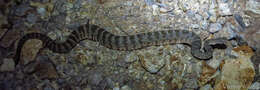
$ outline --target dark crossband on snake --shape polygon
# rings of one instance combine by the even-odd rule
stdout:
[[[43,48],[47,48],[52,51],[56,53],[67,53],[71,51],[80,41],[85,40],[91,40],[99,43],[107,48],[122,51],[130,51],[135,50],[154,45],[179,44],[177,43],[185,44],[191,46],[191,53],[194,57],[202,60],[206,60],[212,58],[213,48],[206,40],[202,48],[202,41],[198,35],[193,32],[192,32],[185,30],[168,30],[152,32],[136,34],[137,35],[131,35],[125,36],[115,35],[96,25],[95,25],[88,24],[90,23],[80,26],[69,35],[67,39],[63,42],[57,42],[46,35],[39,33],[31,33],[27,34],[24,36],[19,40],[17,49],[16,54],[14,58],[16,66],[19,63],[21,51],[24,44],[27,40],[34,39],[38,39],[42,41],[43,43]]]

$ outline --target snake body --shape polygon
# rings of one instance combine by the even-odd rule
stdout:
[[[185,30],[170,30],[151,32],[146,33],[142,33],[134,35],[123,36],[115,35],[96,25],[88,24],[84,24],[86,25],[79,26],[78,29],[73,31],[64,42],[57,42],[54,40],[43,34],[39,33],[30,33],[25,35],[19,40],[17,49],[15,57],[14,58],[16,66],[20,60],[20,56],[22,48],[25,42],[30,39],[38,39],[42,41],[43,43],[43,48],[47,48],[52,51],[56,53],[67,53],[71,51],[80,41],[88,39],[93,41],[98,42],[102,45],[108,48],[123,51],[128,51],[135,50],[154,45],[158,45],[173,44],[179,43],[186,44],[191,46],[191,54],[195,57],[199,59],[208,59],[212,57],[213,48],[205,42],[203,49],[204,50],[200,50],[202,45],[201,46],[201,41],[200,37],[193,32],[192,32]]]

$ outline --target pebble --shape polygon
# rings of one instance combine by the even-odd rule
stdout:
[[[256,82],[252,84],[248,89],[251,90],[260,90],[260,82]]]
[[[190,27],[194,29],[199,29],[200,27],[200,25],[196,24],[191,24],[191,26]]]
[[[216,69],[213,68],[204,62],[202,62],[202,70],[201,74],[199,78],[199,85],[201,86],[207,83],[216,77],[217,72],[218,73]]]
[[[188,10],[186,13],[186,15],[190,17],[194,17],[195,16],[195,12],[191,10]]]
[[[4,60],[3,58],[3,63],[0,67],[0,71],[2,72],[7,71],[14,71],[15,70],[14,63],[13,59],[9,59],[5,58]]]
[[[130,63],[137,61],[138,59],[137,55],[134,53],[129,53],[131,54],[127,54],[123,59],[125,62]]]
[[[145,3],[148,5],[153,5],[154,4],[154,0],[145,0]]]
[[[217,32],[214,33],[214,37],[226,37],[227,39],[231,39],[237,36],[238,34],[235,30],[231,23],[226,23],[221,31]]]
[[[212,86],[209,84],[207,84],[205,85],[198,90],[213,90]]]
[[[20,37],[19,32],[16,31],[18,30],[9,30],[5,33],[4,37],[0,40],[0,45],[3,47],[7,48],[11,46],[13,42],[15,42],[16,39],[17,41]],[[4,29],[3,31],[5,31]]]
[[[205,20],[203,20],[200,22],[201,26],[202,29],[205,30],[209,27],[209,22],[208,21],[204,19]]]
[[[42,57],[40,56],[36,58],[38,60],[34,60],[36,61],[29,64],[28,63],[24,69],[24,72],[32,74],[34,74],[40,79],[54,79],[58,78],[58,74],[56,70],[56,66],[55,68],[52,62],[53,61],[50,61],[48,57]]]
[[[37,13],[41,15],[41,16],[45,16],[46,14],[46,9],[42,7],[41,8],[37,8]]]
[[[14,86],[15,82],[17,82],[14,76],[15,75],[10,73],[6,72],[8,73],[2,73],[4,74],[1,73],[0,79],[0,83],[1,89],[5,90],[10,89],[15,89],[12,87],[16,87]]]
[[[119,83],[116,83],[114,88],[112,89],[115,90],[120,90],[120,88]]]
[[[0,16],[1,22],[0,20],[0,25],[4,24],[8,24],[7,18],[8,20],[7,16],[5,16],[3,12],[0,12]],[[1,37],[1,32],[0,35]]]
[[[227,3],[218,3],[219,7],[218,5],[219,9],[220,12],[219,12],[221,16],[223,16],[232,15],[232,11],[229,4]]]
[[[214,90],[231,89],[237,90],[238,89],[245,90],[249,88],[254,78],[255,74],[255,73],[254,69],[253,64],[250,59],[250,57],[254,54],[252,54],[253,52],[250,47],[245,46],[241,46],[243,47],[238,47],[233,49],[233,51],[240,55],[237,58],[233,59],[230,58],[230,59],[225,60],[225,62],[221,69],[221,73],[220,78],[215,84]]]
[[[210,4],[210,9],[213,9],[217,7],[217,1],[216,0],[212,0]]]
[[[212,33],[214,33],[220,31],[222,29],[222,25],[218,23],[212,23],[214,24],[210,24],[210,29],[208,30]]]
[[[9,29],[1,29],[0,32],[0,37],[1,39],[4,35],[8,30]]]
[[[238,24],[244,29],[246,28],[246,26],[244,22],[242,17],[238,14],[234,14],[234,17]]]
[[[49,0],[38,0],[38,2],[45,3],[47,3],[51,1]]]
[[[21,61],[19,61],[24,63],[22,64],[26,64],[32,61],[34,61],[35,57],[36,58],[38,51],[39,53],[40,48],[42,48],[42,42],[40,40],[32,39],[33,40],[29,40],[25,43],[23,49],[22,47],[21,56]]]
[[[216,0],[212,0],[210,6],[209,10],[208,11],[209,17],[210,15],[209,19],[210,21],[215,22],[217,18],[216,19],[217,13],[216,14],[217,8],[216,10],[217,5]]]
[[[152,4],[153,14],[154,15],[158,15],[159,13],[159,6],[154,4],[153,6]]]
[[[166,13],[171,11],[172,9],[173,8],[165,7],[161,7],[160,10],[161,13]]]
[[[260,50],[259,49],[255,52],[254,56],[251,57],[251,60],[254,65],[254,68],[256,73],[255,80],[253,81],[258,81],[259,83],[260,79]]]
[[[213,60],[209,60],[208,63],[209,66],[215,69],[217,69],[219,66],[222,60],[217,59],[213,58]],[[218,54],[219,54],[219,53],[218,52]],[[215,55],[215,54],[214,53],[214,55]]]
[[[203,20],[203,17],[201,15],[197,14],[195,14],[195,16],[196,20],[201,21]]]
[[[248,45],[256,50],[256,49],[260,49],[260,29],[259,31],[260,25],[260,19],[256,19],[252,24],[252,25],[248,27],[245,31],[239,33],[240,38],[241,36],[246,42],[247,40]]]
[[[252,11],[253,12],[257,14],[260,14],[260,1],[258,0],[248,0],[246,4],[246,10]]]
[[[221,17],[217,18],[216,22],[222,25],[224,25],[227,21],[228,20],[224,17]]]
[[[214,22],[216,22],[218,18],[217,17],[216,15],[212,15],[209,17],[209,21]]]
[[[37,16],[34,14],[30,14],[26,16],[28,17],[26,18],[29,23],[31,24],[35,24],[37,20]]]
[[[197,79],[193,78],[189,78],[191,79],[187,79],[189,80],[183,84],[184,88],[189,89],[194,89],[198,88],[198,86]]]
[[[160,71],[165,65],[165,59],[158,57],[153,57],[156,56],[156,55],[149,53],[144,54],[146,55],[139,56],[140,60],[140,64],[144,67],[144,69],[151,73],[156,73]]]
[[[88,76],[88,80],[89,84],[96,86],[99,85],[99,84],[103,79],[102,73],[101,72],[97,72],[93,71],[91,72],[90,70],[90,75]]]
[[[15,10],[15,15],[19,16],[23,16],[26,15],[29,10],[32,10],[32,8],[27,5],[23,4],[22,4],[18,6],[17,6]]]
[[[121,87],[120,90],[133,90],[127,85],[125,85]]]

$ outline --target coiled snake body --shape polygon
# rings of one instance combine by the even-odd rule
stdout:
[[[47,36],[43,34],[39,33],[30,33],[22,37],[19,42],[18,45],[15,57],[14,56],[15,64],[16,65],[17,65],[20,59],[21,50],[25,42],[30,39],[38,39],[42,41],[43,43],[44,48],[47,48],[52,51],[56,53],[68,53],[72,49],[81,41],[86,39],[95,41],[108,48],[118,50],[124,51],[128,51],[135,50],[154,45],[163,45],[168,44],[181,43],[186,44],[191,46],[191,54],[195,57],[199,59],[208,59],[212,57],[213,48],[206,42],[205,43],[203,49],[203,51],[200,50],[202,45],[201,46],[201,41],[200,37],[193,32],[188,31],[184,30],[176,30],[158,31],[154,32],[142,33],[134,35],[124,36],[115,35],[96,25],[86,24],[79,27],[78,28],[78,29],[73,31],[64,42],[59,42],[61,43],[56,42]]]

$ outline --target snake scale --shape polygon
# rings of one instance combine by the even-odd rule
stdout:
[[[93,41],[98,42],[102,45],[108,48],[123,51],[128,51],[135,50],[154,45],[158,45],[175,44],[179,43],[186,44],[190,46],[191,46],[191,54],[195,57],[199,59],[208,59],[212,57],[213,48],[206,42],[204,43],[204,47],[202,48],[201,40],[199,36],[192,32],[185,30],[170,30],[158,31],[154,32],[142,33],[134,35],[123,36],[115,35],[96,25],[94,25],[87,23],[89,24],[82,25],[72,32],[64,42],[57,42],[49,37],[43,34],[39,33],[30,33],[25,35],[19,40],[17,49],[16,54],[14,58],[15,62],[15,65],[17,65],[20,59],[20,56],[22,48],[25,42],[30,39],[38,39],[42,41],[43,43],[43,48],[47,48],[52,51],[56,53],[67,53],[71,51],[80,41],[88,39]]]

